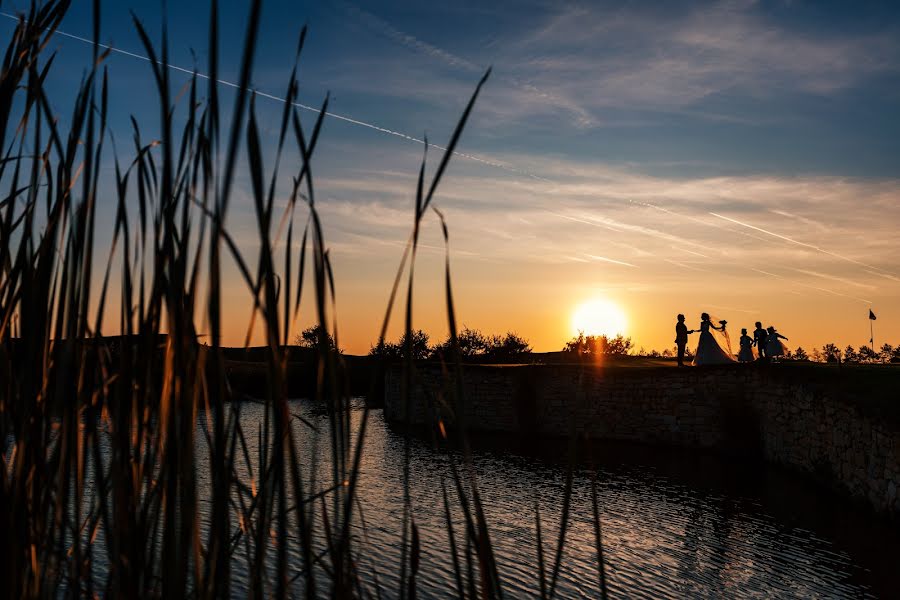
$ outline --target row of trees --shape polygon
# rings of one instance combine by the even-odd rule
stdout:
[[[900,345],[883,344],[879,350],[875,350],[866,345],[860,346],[858,350],[849,344],[843,351],[834,343],[829,343],[819,348],[815,348],[808,352],[801,346],[793,351],[788,349],[782,359],[786,360],[835,363],[841,362],[859,364],[894,363],[900,363]],[[675,355],[674,349],[654,350],[646,351],[642,348],[635,354],[641,356],[667,358]],[[686,356],[692,357],[692,350],[687,347]]]
[[[513,332],[508,332],[504,335],[487,335],[478,330],[465,327],[457,336],[459,349],[462,356],[468,358],[482,357],[489,360],[506,360],[520,358],[533,352],[528,340]],[[631,339],[620,335],[612,338],[601,335],[596,336],[580,334],[566,343],[561,352],[580,356],[601,355],[628,355],[632,353],[633,343]],[[451,343],[449,338],[436,345],[429,345],[429,336],[421,330],[414,330],[410,342],[413,358],[418,359],[436,358],[450,355]],[[369,355],[398,359],[405,357],[406,335],[394,343],[388,342],[370,349]]]
[[[533,353],[529,340],[513,332],[503,334],[485,334],[479,330],[465,327],[456,335],[460,353],[465,358],[482,357],[489,360],[507,360]],[[580,334],[564,344],[563,352],[580,355],[629,355],[633,349],[632,339],[619,335],[613,338],[601,335],[596,336]],[[449,337],[440,343],[432,344],[429,335],[421,329],[411,331],[409,346],[413,359],[419,360],[449,356],[451,344]],[[336,349],[334,338],[316,325],[306,329],[295,337],[295,345],[306,348],[317,348],[323,339],[327,348]],[[405,333],[395,342],[386,341],[370,348],[369,355],[393,359],[404,358],[407,345],[407,338]]]
[[[842,351],[836,344],[830,343],[823,346],[821,350],[813,350],[808,359],[823,362],[868,363],[900,363],[900,345],[883,344],[880,349],[874,349],[866,345],[861,345],[857,351],[851,344]]]
[[[580,331],[578,336],[573,338],[564,345],[563,352],[584,356],[599,355],[615,355],[622,356],[630,354],[633,348],[633,343],[630,337],[627,338],[621,335],[611,338],[604,335],[585,335]]]
[[[532,353],[532,349],[528,340],[513,332],[508,332],[503,335],[487,335],[478,330],[465,327],[457,336],[460,353],[465,357],[481,357],[500,360]],[[449,354],[452,342],[449,338],[437,344],[432,344],[429,335],[421,329],[412,330],[409,340],[409,346],[412,358],[417,360],[442,357]],[[332,335],[316,325],[304,330],[296,336],[294,342],[296,346],[312,349],[317,348],[323,343],[327,348],[344,352],[337,345]],[[408,337],[404,334],[395,342],[386,341],[370,348],[369,355],[393,359],[405,358]]]
[[[483,357],[490,360],[506,360],[533,353],[529,341],[512,331],[502,335],[487,335],[478,330],[465,327],[457,335],[459,350],[463,357]],[[431,346],[428,334],[421,330],[413,330],[409,341],[409,346],[412,358],[419,359],[438,358],[449,355],[451,347],[450,338]],[[372,356],[379,356],[390,359],[398,359],[406,357],[407,337],[405,333],[397,342],[386,342],[372,347],[368,353]]]

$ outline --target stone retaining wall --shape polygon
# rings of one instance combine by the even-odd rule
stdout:
[[[417,366],[415,391],[410,409],[414,425],[436,423],[438,417],[451,427],[462,422],[472,431],[505,432],[545,436],[567,436],[574,432],[596,438],[719,449],[756,457],[808,473],[868,503],[878,511],[900,518],[900,433],[897,428],[862,414],[853,404],[834,397],[836,393],[826,387],[804,384],[778,375],[778,366],[703,368],[583,368],[576,365],[488,366],[466,366],[464,373],[464,408],[453,411],[453,384],[447,381],[438,365],[424,364]],[[388,369],[385,381],[385,418],[394,422],[406,422],[401,368]]]

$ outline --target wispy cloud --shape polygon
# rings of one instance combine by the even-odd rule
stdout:
[[[473,72],[483,71],[486,67],[477,64],[427,42],[413,35],[395,28],[387,21],[353,3],[339,0],[335,3],[348,15],[358,20],[371,29],[402,45],[436,59],[450,66]]]
[[[763,228],[712,212],[708,213],[716,217],[756,231],[761,232],[789,243],[804,247],[860,266],[866,267],[868,270],[878,272],[888,276],[893,275],[888,272],[882,272],[882,270],[855,259],[824,249],[817,245],[804,242],[774,232]]]
[[[346,2],[340,5],[366,27],[429,61],[420,65],[408,60],[379,71],[391,84],[376,83],[380,93],[414,94],[433,103],[460,96],[460,81],[445,71],[472,74],[488,63],[495,65],[495,80],[486,95],[493,100],[480,108],[495,125],[537,126],[545,117],[552,128],[563,122],[569,127],[586,129],[640,119],[640,111],[676,114],[722,122],[756,123],[787,118],[768,111],[747,115],[735,106],[706,103],[721,96],[762,100],[798,93],[825,96],[847,89],[875,74],[900,72],[900,32],[888,25],[859,32],[819,32],[788,25],[789,20],[773,20],[760,2],[718,1],[675,7],[622,2],[562,3],[539,3],[528,19],[508,17],[499,9],[492,38],[475,40],[463,35],[454,37],[454,48],[443,47],[423,39],[434,30],[423,20],[416,31],[406,31],[367,10]],[[365,86],[367,79],[348,72],[345,81]],[[372,65],[362,60],[357,70],[371,70]]]
[[[695,271],[704,272],[708,272],[708,269],[704,269],[700,267],[671,259],[663,259],[666,263],[685,269]]]
[[[876,286],[864,283],[846,278],[819,272],[807,269],[795,269],[796,272],[819,278],[825,279],[843,284],[862,288],[870,291],[877,289]]]
[[[426,140],[397,130],[382,126],[370,120],[365,120],[328,110],[327,117],[333,119],[418,144],[427,145],[439,151],[446,151],[447,147]],[[510,164],[495,160],[489,157],[477,155],[454,149],[453,154],[461,158],[478,162],[482,164],[533,179],[541,179],[539,176]],[[150,58],[142,54],[131,52],[98,42],[99,47],[118,55],[151,63]],[[172,64],[165,64],[168,69],[187,75],[194,76],[200,79],[210,79],[209,75],[193,69],[189,69]],[[285,97],[269,93],[259,89],[251,90],[255,96],[283,104],[288,101]],[[86,44],[94,44],[90,39],[57,29],[55,35]],[[291,105],[302,110],[317,114],[321,113],[321,108],[294,101]],[[223,86],[238,89],[239,84],[223,79],[216,79],[216,83]],[[17,16],[1,11],[0,16],[17,21]],[[466,97],[463,93],[456,97]],[[471,82],[468,87],[471,94]],[[161,62],[157,61],[158,65],[163,66]]]
[[[790,89],[817,94],[828,94],[847,87],[874,72],[897,71],[898,38],[888,29],[875,33],[816,34],[789,28],[766,17],[760,3],[724,1],[691,5],[687,10],[653,10],[648,5],[622,4],[612,8],[601,5],[584,6],[560,4],[542,27],[517,43],[515,50],[531,56],[530,65],[543,72],[558,72],[557,81],[572,82],[565,88],[581,98],[590,89],[601,106],[686,107],[719,92],[739,92],[759,96]]]
[[[348,2],[337,2],[339,6],[348,14],[357,19],[366,26],[393,41],[414,51],[439,61],[450,67],[473,73],[485,70],[486,65],[479,65],[450,51],[427,42],[412,34],[396,28],[387,21],[356,5]],[[540,86],[530,77],[524,79],[515,75],[515,69],[502,65],[495,76],[495,81],[499,79],[507,86],[514,89],[516,93],[506,96],[507,100],[515,100],[517,104],[530,103],[534,105],[546,105],[564,110],[572,114],[579,126],[588,127],[595,124],[596,118],[579,103],[568,97],[560,94],[553,88]]]
[[[774,278],[785,293],[803,289],[805,296],[819,293],[860,302],[900,294],[899,279],[889,275],[893,254],[900,251],[894,225],[900,217],[900,181],[821,177],[736,176],[692,179],[654,176],[631,168],[557,160],[542,161],[540,173],[553,181],[525,183],[521,179],[486,177],[476,165],[461,167],[444,183],[436,199],[450,224],[454,252],[472,252],[508,264],[539,270],[553,264],[609,266],[602,272],[609,285],[647,285],[625,274],[634,273],[660,287],[683,280],[678,270],[691,271],[734,281],[740,290],[767,290]],[[320,179],[325,197],[340,199],[332,209],[325,200],[319,210],[334,210],[338,240],[342,230],[375,235],[408,227],[413,185],[410,175],[385,176],[378,166]],[[438,247],[441,243],[436,229],[424,241]],[[511,156],[527,166],[532,157]],[[851,219],[847,216],[846,206],[855,206]],[[827,246],[821,231],[828,230]]]
[[[623,261],[617,260],[602,256],[590,254],[585,255],[593,261],[597,261],[620,265],[633,268],[638,268],[634,265]]]

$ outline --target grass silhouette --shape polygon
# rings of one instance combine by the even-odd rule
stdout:
[[[363,589],[357,570],[359,554],[350,531],[359,524],[357,486],[369,409],[355,435],[351,430],[346,365],[339,351],[333,271],[316,204],[311,163],[329,104],[327,96],[310,131],[305,130],[297,113],[297,68],[306,34],[300,34],[273,160],[266,165],[250,84],[262,2],[250,3],[238,83],[230,116],[221,113],[218,86],[218,2],[210,7],[208,76],[191,78],[184,126],[176,132],[165,26],[156,46],[137,17],[133,22],[149,59],[158,95],[160,140],[147,140],[133,117],[133,156],[123,163],[115,151],[115,214],[110,253],[104,265],[96,259],[97,209],[112,200],[98,197],[100,165],[111,137],[107,127],[109,81],[100,36],[100,2],[94,1],[92,66],[78,88],[65,132],[43,86],[55,58],[45,48],[69,7],[68,0],[49,0],[21,16],[4,55],[0,95],[0,181],[9,183],[0,211],[0,437],[3,441],[0,516],[6,559],[0,563],[0,589],[6,598],[101,594],[124,597],[323,596],[381,596],[381,589]],[[504,595],[462,422],[456,433],[466,458],[442,492],[458,596],[498,598]],[[260,330],[267,346],[263,420],[257,432],[244,431],[240,419],[241,396],[230,387],[222,341],[223,264],[234,263],[255,307],[245,339]],[[331,468],[326,481],[316,481],[318,456],[300,456],[298,437],[309,429],[289,411],[287,371],[291,330],[299,314],[307,261],[319,336],[316,396],[327,405]],[[404,317],[407,344],[412,332],[414,269],[422,220],[432,208],[448,240],[448,226],[434,204],[435,193],[490,71],[476,85],[429,183],[425,181],[426,151],[419,172],[411,234],[395,278],[379,338],[381,344],[406,274]],[[245,155],[260,253],[254,265],[247,261],[225,226],[241,155]],[[399,579],[385,582],[402,598],[416,597],[420,544],[409,495],[410,434],[405,445],[403,540]],[[539,543],[540,596],[553,596],[561,563],[567,517],[565,513],[552,561]],[[278,215],[275,199],[286,145],[294,144],[300,155],[286,208]],[[461,371],[448,251],[445,278],[450,344],[447,369]],[[118,337],[103,336],[111,293],[119,295]],[[208,523],[201,517],[198,468],[209,472]],[[292,256],[298,203],[309,210],[297,258]],[[250,575],[246,590],[233,589],[233,565],[240,559]],[[404,394],[410,403],[416,368],[407,347]],[[596,489],[593,494],[601,592],[605,594]],[[453,501],[463,510],[464,529],[456,532],[450,517]],[[259,454],[248,452],[249,436],[257,435]],[[459,384],[452,400],[458,408],[465,400]],[[566,511],[572,486],[571,468],[566,482]],[[103,268],[102,283],[96,287],[93,269]],[[199,330],[208,331],[208,345],[199,343]],[[299,565],[288,559],[292,550],[302,558]]]

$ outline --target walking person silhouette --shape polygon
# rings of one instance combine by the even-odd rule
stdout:
[[[740,362],[752,362],[755,358],[753,348],[753,340],[747,334],[747,328],[741,328],[741,336],[739,340],[740,350],[739,349],[738,360]]]
[[[675,343],[677,348],[677,363],[679,367],[684,366],[683,360],[684,360],[686,346],[688,341],[688,335],[695,332],[694,330],[688,330],[684,323],[686,317],[682,314],[677,314],[676,335]]]
[[[786,348],[780,339],[788,340],[788,338],[778,333],[774,326],[769,326],[767,330],[766,355],[770,359],[784,356]]]
[[[755,322],[756,329],[754,330],[753,343],[757,348],[758,354],[758,360],[765,360],[768,356],[766,345],[768,333],[762,326],[761,322]]]

